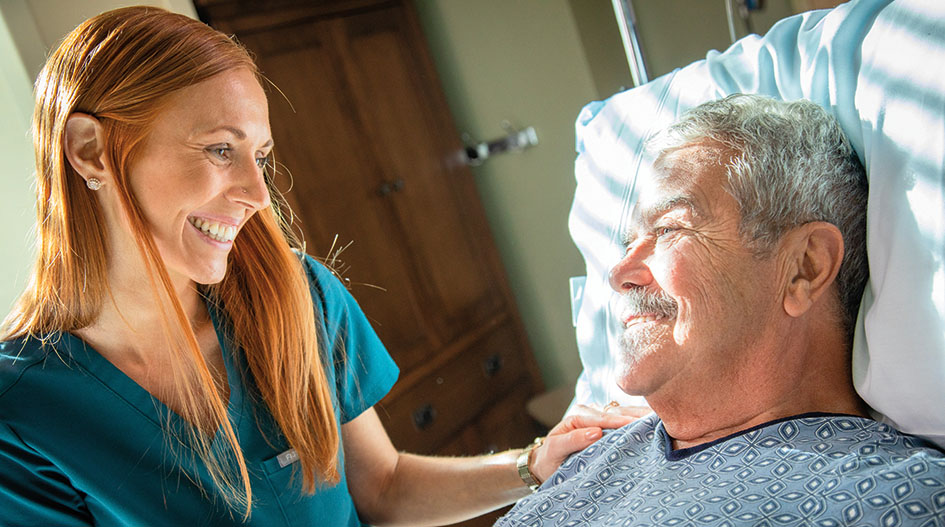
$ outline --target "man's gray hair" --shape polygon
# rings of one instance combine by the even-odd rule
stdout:
[[[689,111],[676,123],[657,136],[651,144],[663,155],[690,144],[708,140],[732,149],[734,153],[727,167],[728,191],[736,200],[742,216],[739,228],[743,241],[759,255],[768,254],[787,231],[808,222],[823,221],[835,225],[843,235],[845,252],[837,280],[843,323],[848,335],[852,335],[862,293],[869,275],[866,248],[866,211],[868,186],[864,168],[835,118],[815,103],[803,100],[785,102],[755,95],[733,95],[724,99],[703,104]]]

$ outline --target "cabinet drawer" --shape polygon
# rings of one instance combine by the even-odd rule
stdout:
[[[431,453],[482,411],[508,392],[518,383],[525,382],[522,363],[516,345],[515,334],[510,326],[503,324],[476,342],[451,361],[419,381],[413,388],[391,400],[386,399],[379,404],[378,412],[395,446],[399,449],[415,453]]]
[[[482,453],[499,452],[514,448],[522,448],[532,442],[534,438],[547,433],[528,413],[526,409],[526,403],[533,394],[532,390],[522,387],[514,389],[499,402],[482,413],[476,421],[475,428],[482,445],[473,453]]]

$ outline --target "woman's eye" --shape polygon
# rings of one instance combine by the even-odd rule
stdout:
[[[227,146],[215,146],[207,148],[208,153],[220,160],[227,161],[231,158],[230,157],[231,148]]]

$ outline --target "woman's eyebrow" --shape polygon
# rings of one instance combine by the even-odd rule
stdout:
[[[204,131],[200,132],[200,135],[207,135],[215,133],[221,131],[226,131],[230,133],[239,139],[243,141],[246,137],[246,133],[240,129],[236,127],[228,125],[223,125]]]
[[[226,131],[230,133],[240,140],[245,140],[247,136],[245,132],[238,128],[230,125],[224,125],[200,133],[203,135],[207,135],[221,131]],[[262,148],[268,148],[274,145],[273,139],[270,138],[267,142],[260,146]]]

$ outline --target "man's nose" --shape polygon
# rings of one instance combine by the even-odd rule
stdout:
[[[649,251],[642,243],[629,248],[623,259],[618,262],[610,271],[609,276],[609,283],[614,290],[619,293],[624,293],[635,287],[645,286],[649,284],[654,280],[646,261]]]

